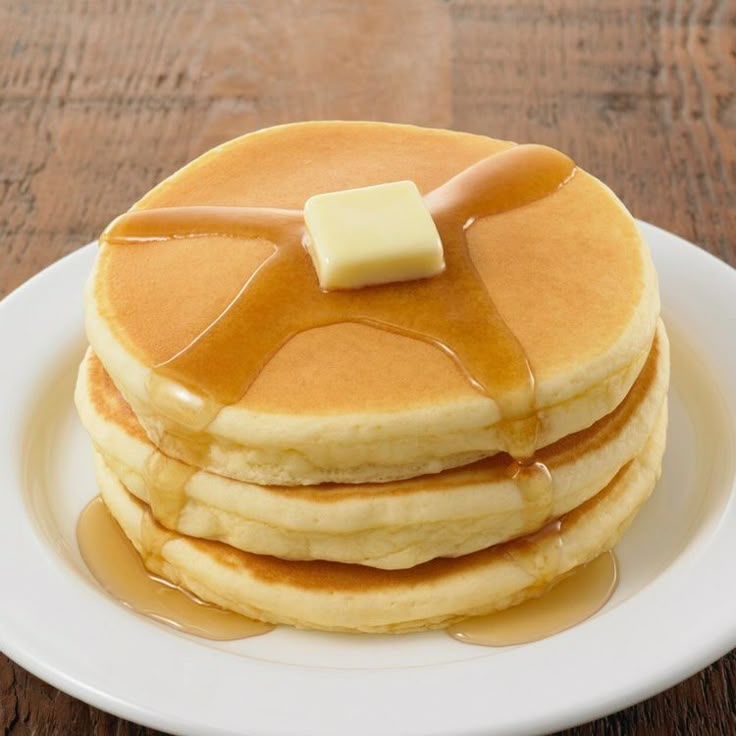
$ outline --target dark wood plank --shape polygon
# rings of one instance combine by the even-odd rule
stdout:
[[[209,147],[249,129],[287,121],[313,118],[382,119],[471,130],[516,140],[546,142],[572,154],[579,163],[610,183],[636,215],[687,237],[736,266],[736,6],[728,0],[563,0],[553,3],[540,0],[417,0],[245,2],[226,0],[59,2],[24,1],[0,3],[0,270],[0,297],[64,254],[94,238],[104,225],[160,179]],[[736,654],[732,653],[695,677],[644,703],[588,725],[565,731],[564,736],[736,734]],[[153,731],[121,721],[61,694],[0,655],[0,732],[6,736],[81,734],[153,735]]]

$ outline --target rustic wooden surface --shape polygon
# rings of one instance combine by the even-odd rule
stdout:
[[[438,0],[245,2],[227,0],[55,2],[0,0],[0,297],[38,271],[96,236],[104,225],[167,174],[208,147],[248,130],[285,121],[315,118],[379,119],[455,128],[557,146],[609,183],[637,215],[692,240],[736,266],[736,5],[732,2],[604,0],[442,1]],[[649,701],[593,723],[564,732],[568,736],[651,734],[736,734],[736,654],[732,653],[695,677]],[[49,734],[153,734],[150,730],[115,719],[54,690],[0,655],[0,728],[4,735]]]

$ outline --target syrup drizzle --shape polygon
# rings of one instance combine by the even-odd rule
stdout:
[[[524,460],[513,458],[507,469],[507,474],[515,483],[520,492],[523,517],[523,528],[530,529],[540,529],[549,521],[552,515],[554,501],[552,475],[547,465],[534,459]]]
[[[255,272],[227,308],[191,343],[154,368],[149,389],[153,404],[187,433],[201,432],[224,406],[238,402],[272,356],[294,335],[312,328],[345,322],[359,322],[429,342],[452,356],[476,390],[496,400],[504,419],[519,420],[534,414],[534,377],[522,347],[502,318],[477,273],[468,252],[466,233],[476,220],[523,206],[553,193],[575,174],[574,162],[559,152],[541,145],[518,146],[478,162],[424,197],[437,225],[444,246],[446,271],[430,279],[344,291],[321,292],[309,255],[303,245],[303,211],[261,208],[193,207],[134,211],[117,218],[100,237],[106,244],[117,245],[210,235],[268,239],[276,250]],[[509,450],[514,457],[532,457],[536,430],[520,433]]]
[[[533,371],[520,343],[500,315],[473,265],[467,246],[467,232],[477,220],[523,206],[554,193],[575,175],[575,163],[559,152],[541,145],[517,146],[476,163],[424,197],[443,242],[446,270],[429,279],[344,291],[322,292],[304,243],[303,211],[299,210],[231,207],[190,207],[132,211],[117,218],[100,237],[102,242],[117,246],[190,237],[212,236],[268,240],[275,252],[254,272],[229,305],[200,335],[153,369],[148,386],[151,402],[166,419],[167,433],[182,438],[204,459],[210,449],[205,429],[223,407],[239,401],[273,355],[294,335],[313,328],[346,322],[358,322],[427,342],[450,355],[476,390],[495,401],[509,430],[507,450],[513,458],[507,473],[517,482],[527,525],[543,526],[551,516],[553,483],[548,467],[534,459],[538,429]],[[185,500],[184,486],[191,476],[186,465],[153,460],[146,469],[153,516],[168,528],[175,528]],[[142,541],[144,559],[154,560],[167,533],[147,515]],[[543,560],[528,572],[548,584],[544,574],[559,568],[552,560]],[[559,530],[548,525],[542,532],[555,534],[561,546]]]
[[[154,517],[162,524],[169,529],[175,529],[186,501],[185,487],[192,476],[197,472],[197,468],[169,457],[159,452],[153,452],[145,464],[143,476],[149,495],[150,507]]]
[[[148,573],[141,558],[108,510],[101,498],[97,497],[82,511],[77,526],[77,539],[81,555],[95,578],[113,597],[140,613],[181,631],[213,640],[234,640],[263,634],[273,630],[273,626],[206,603],[167,581]],[[144,538],[143,548],[149,550],[146,564],[150,565],[153,558],[159,555],[162,545],[172,536],[162,530],[146,511],[142,527]]]

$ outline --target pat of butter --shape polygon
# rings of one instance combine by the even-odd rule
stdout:
[[[317,195],[306,201],[304,212],[309,241],[308,246],[321,286],[325,290],[358,288],[366,286],[431,277],[443,271],[445,266],[442,244],[435,224],[416,185],[409,180]]]

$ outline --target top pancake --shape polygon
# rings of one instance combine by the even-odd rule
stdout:
[[[219,414],[206,431],[215,449],[194,453],[178,431],[159,418],[148,394],[147,382],[151,367],[172,357],[215,321],[274,248],[270,242],[222,237],[197,237],[125,246],[103,245],[88,291],[87,324],[91,345],[151,436],[168,453],[227,475],[262,483],[315,483],[327,480],[361,481],[405,477],[460,464],[509,447],[498,403],[476,391],[456,363],[435,345],[362,324],[342,323],[303,332],[291,338],[267,364],[242,398]],[[476,221],[468,230],[468,248],[474,265],[501,317],[523,348],[535,377],[535,412],[540,418],[538,445],[544,445],[593,423],[616,406],[633,383],[651,344],[659,308],[656,280],[648,253],[631,216],[611,192],[593,177],[580,171],[553,194],[519,208]],[[318,122],[282,126],[247,135],[210,151],[156,187],[134,207],[142,209],[204,205],[298,208],[313,194],[404,179],[413,179],[425,194],[476,162],[509,148],[514,144],[468,134],[377,123]]]

